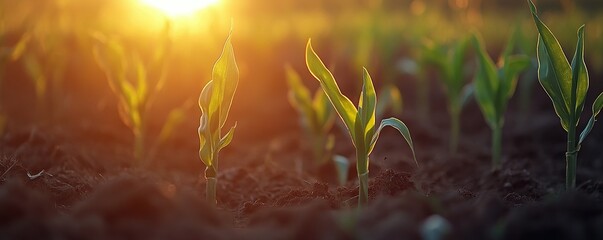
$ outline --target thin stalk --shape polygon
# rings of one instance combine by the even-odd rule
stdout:
[[[367,205],[368,201],[368,186],[369,188],[368,181],[369,174],[368,167],[368,163],[369,157],[364,154],[358,154],[357,152],[357,169],[359,181],[359,187],[358,206],[361,207]]]
[[[502,135],[502,126],[496,126],[491,130],[493,130],[492,135],[492,171],[500,170],[501,166],[501,157]]]
[[[364,206],[368,204],[368,181],[369,173],[367,172],[362,174],[358,174],[359,182],[359,189],[358,206],[360,207]]]
[[[140,128],[142,129],[135,130],[134,133],[134,157],[139,166],[142,166],[144,162],[144,136],[143,131],[141,126]]]
[[[450,114],[451,119],[450,142],[450,153],[454,154],[457,152],[459,135],[460,135],[460,111],[453,109],[451,109]]]
[[[578,122],[579,117],[579,113],[577,113],[576,108],[577,97],[576,97],[580,65],[577,66],[578,69],[573,69],[572,74],[570,101],[568,135],[567,145],[566,160],[566,190],[570,190],[575,188],[576,182],[576,175],[577,155],[576,130]],[[578,50],[580,46],[580,42],[579,41],[577,49]]]
[[[217,202],[216,198],[216,194],[217,178],[213,177],[209,177],[211,178],[207,178],[206,193],[206,199],[208,203],[212,206],[216,206]]]
[[[206,167],[205,173],[205,177],[207,181],[206,186],[206,199],[208,203],[212,206],[216,206],[217,204],[216,190],[217,186],[217,174],[218,164],[217,166],[218,160],[218,153],[214,151],[213,155],[214,165]]]
[[[146,147],[145,148],[146,140],[145,142],[146,134],[146,114],[144,114],[144,111],[140,111],[142,112],[139,117],[140,119],[140,125],[136,126],[134,126],[134,154],[135,160],[139,167],[142,167],[147,164],[146,153],[145,155]]]
[[[536,71],[530,68],[524,75],[525,77],[521,79],[520,84],[521,84],[520,89],[519,95],[520,109],[521,114],[524,122],[529,120],[532,104],[532,94],[534,86],[537,81],[538,76]]]
[[[419,70],[420,72],[417,76],[418,87],[417,100],[419,112],[419,116],[423,119],[427,120],[429,115],[429,83],[427,79],[423,70]]]
[[[576,177],[577,155],[578,153],[575,140],[576,136],[575,132],[576,130],[575,124],[569,126],[568,133],[567,149],[566,156],[566,190],[570,190],[575,188],[576,184]]]

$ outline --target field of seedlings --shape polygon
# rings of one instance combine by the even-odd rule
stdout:
[[[603,3],[598,0],[302,0],[19,0],[0,0],[0,239],[412,239],[433,240],[456,239],[603,239],[603,126],[598,122],[603,105]]]

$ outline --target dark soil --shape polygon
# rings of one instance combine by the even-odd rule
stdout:
[[[235,139],[220,155],[217,208],[209,207],[204,200],[205,181],[201,174],[204,168],[197,155],[198,145],[196,134],[198,109],[189,110],[190,121],[186,121],[168,143],[155,149],[149,165],[142,168],[132,166],[130,131],[119,121],[113,96],[109,91],[94,93],[80,89],[64,96],[60,115],[51,121],[24,107],[34,105],[30,97],[21,95],[30,90],[17,79],[7,82],[8,93],[6,110],[11,118],[8,130],[0,142],[0,239],[422,239],[421,230],[429,216],[440,215],[449,225],[448,239],[603,239],[603,154],[598,147],[603,146],[603,130],[597,125],[579,153],[577,191],[564,192],[564,165],[565,136],[546,96],[537,85],[531,113],[527,118],[517,111],[519,102],[512,102],[507,116],[503,144],[503,169],[496,172],[490,172],[490,132],[474,102],[464,110],[459,154],[448,153],[448,118],[442,94],[434,88],[430,119],[419,119],[414,108],[412,85],[408,79],[400,79],[406,106],[401,119],[410,126],[420,166],[415,166],[408,148],[395,130],[385,130],[371,157],[369,205],[360,210],[356,209],[358,185],[353,167],[346,186],[337,186],[333,166],[313,168],[306,141],[298,130],[296,113],[288,105],[282,83],[278,93],[261,97],[262,93],[249,93],[236,97],[231,119],[239,121]],[[353,157],[354,151],[347,135],[335,129],[337,141],[335,150],[338,154]],[[159,117],[151,119],[149,143],[163,120]],[[591,93],[601,89],[601,85],[593,84]],[[252,85],[242,82],[240,90]]]

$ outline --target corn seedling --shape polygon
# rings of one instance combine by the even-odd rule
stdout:
[[[469,84],[465,84],[465,78],[464,67],[466,51],[469,42],[469,38],[465,38],[459,40],[447,49],[443,46],[439,46],[434,44],[426,46],[425,56],[427,61],[433,64],[438,68],[441,75],[440,78],[444,85],[448,100],[448,109],[450,116],[450,138],[449,145],[451,153],[456,153],[458,146],[458,141],[460,133],[460,116],[462,108],[473,93],[473,87]]]
[[[335,143],[335,136],[329,133],[334,124],[335,115],[328,99],[322,89],[317,90],[312,98],[310,92],[306,86],[304,86],[299,75],[294,69],[287,65],[285,68],[290,91],[289,92],[289,100],[292,106],[296,109],[300,116],[300,123],[308,141],[311,145],[315,167],[321,166],[327,163],[331,159],[335,167],[338,181],[342,186],[346,183],[349,166],[349,162],[347,158],[339,155],[333,155],[332,151]]]
[[[371,26],[371,31],[366,31],[362,32],[355,43],[352,50],[354,54],[353,59],[354,67],[361,68],[372,62],[373,62],[373,52],[378,52],[379,59],[376,59],[382,63],[386,63],[391,62],[394,57],[394,52],[396,42],[391,40],[389,36],[381,36],[376,39],[373,35],[377,34],[376,26]],[[389,110],[394,114],[401,114],[403,106],[402,96],[394,81],[395,77],[395,71],[391,70],[394,68],[384,68],[384,83],[379,91],[379,95],[383,98],[378,103],[376,109],[376,115],[379,119]],[[361,89],[361,85],[358,80],[357,89]]]
[[[41,114],[51,116],[51,120],[55,115],[56,103],[57,98],[61,96],[61,91],[65,67],[67,61],[65,39],[64,33],[45,25],[38,23],[25,32],[11,53],[11,58],[14,62],[18,60],[23,66],[27,75],[32,81],[34,86],[38,109]]]
[[[231,32],[226,41],[221,55],[214,65],[212,75],[212,80],[207,83],[200,94],[199,101],[199,105],[201,110],[200,125],[198,131],[200,142],[200,146],[199,155],[202,162],[206,165],[205,178],[207,179],[206,192],[207,201],[211,204],[216,204],[216,192],[219,151],[231,143],[235,129],[236,123],[223,137],[221,133],[226,121],[238,83],[239,73],[231,41]]]
[[[538,15],[535,5],[529,0],[528,1],[533,18],[539,34],[537,47],[538,65],[539,63],[538,74],[539,82],[552,101],[556,113],[559,117],[563,128],[567,133],[566,170],[566,189],[575,189],[576,178],[577,155],[581,145],[585,138],[593,128],[597,116],[603,107],[603,93],[600,93],[592,105],[592,115],[586,126],[577,139],[577,125],[585,104],[585,99],[589,84],[589,78],[587,69],[584,60],[584,24],[579,28],[577,32],[578,39],[573,59],[570,65],[557,39],[547,26],[542,22]]]
[[[496,66],[488,54],[480,38],[476,35],[473,40],[476,49],[478,66],[476,71],[474,82],[476,99],[486,121],[492,130],[492,145],[491,149],[492,153],[492,170],[498,170],[501,166],[501,157],[502,131],[504,123],[504,115],[508,101],[513,95],[516,87],[519,73],[529,66],[531,60],[526,56],[512,56],[511,53],[515,40],[510,39]]]
[[[146,164],[145,147],[147,112],[151,104],[153,98],[163,87],[165,79],[166,69],[165,60],[168,56],[170,44],[169,35],[169,25],[166,25],[164,36],[164,41],[156,51],[149,62],[145,63],[139,55],[128,51],[120,41],[114,37],[108,37],[98,33],[94,36],[98,42],[93,51],[97,62],[105,73],[111,88],[118,97],[119,101],[118,105],[119,115],[122,120],[131,130],[134,136],[134,159],[139,166]],[[164,127],[171,125],[169,118]]]
[[[530,57],[530,64],[524,73],[520,74],[521,81],[518,82],[518,86],[519,92],[518,92],[520,111],[524,121],[528,120],[531,111],[532,101],[531,103],[533,89],[537,82],[538,76],[538,63],[536,57],[535,44],[536,36],[528,35],[524,32],[519,22],[513,32],[513,38],[516,44],[516,50],[520,53]]]
[[[417,111],[421,119],[425,120],[429,120],[429,110],[430,100],[429,96],[430,82],[427,76],[430,70],[430,59],[428,58],[432,51],[434,51],[433,45],[428,44],[429,41],[420,41],[420,43],[414,43],[412,49],[412,57],[402,59],[398,62],[397,67],[401,72],[413,76],[416,81],[416,104]]]
[[[300,123],[311,145],[316,167],[325,164],[331,157],[332,151],[334,144],[334,136],[329,133],[335,120],[334,113],[330,104],[322,89],[318,89],[312,97],[308,88],[304,86],[299,75],[294,69],[287,65],[285,68],[289,87],[289,100],[291,104],[297,111],[300,116]]]
[[[416,164],[417,163],[410,133],[406,125],[401,121],[395,118],[390,118],[382,120],[378,128],[376,128],[376,109],[377,99],[372,80],[367,70],[363,68],[363,85],[359,100],[357,107],[344,95],[341,92],[333,76],[313,49],[309,40],[306,47],[306,63],[308,68],[311,73],[320,83],[320,85],[329,100],[342,120],[347,129],[356,150],[356,162],[358,178],[360,183],[358,200],[359,206],[365,205],[368,201],[368,188],[369,156],[375,145],[381,131],[385,126],[390,126],[398,130],[402,135],[410,147]]]

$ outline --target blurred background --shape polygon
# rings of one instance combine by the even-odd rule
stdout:
[[[232,26],[234,48],[241,75],[230,118],[239,122],[241,139],[267,138],[285,129],[297,128],[295,112],[288,104],[284,65],[289,64],[302,75],[305,84],[316,90],[317,84],[306,70],[304,59],[305,42],[311,37],[315,49],[332,69],[344,91],[356,96],[354,83],[361,79],[361,66],[367,66],[378,86],[388,80],[399,86],[407,109],[413,111],[413,82],[419,49],[430,43],[447,43],[476,32],[480,33],[493,57],[497,56],[515,30],[521,37],[522,53],[534,56],[537,36],[526,1],[490,0],[283,0],[238,0],[186,1],[118,0],[0,0],[0,45],[3,55],[1,100],[3,109],[15,125],[39,121],[47,116],[38,114],[40,102],[59,102],[54,114],[62,121],[86,122],[93,126],[108,121],[119,125],[116,96],[112,93],[105,74],[95,60],[93,49],[97,41],[95,36],[110,36],[118,39],[127,51],[126,58],[134,54],[147,61],[166,40],[170,45],[166,58],[166,81],[149,111],[152,120],[148,127],[157,132],[170,110],[182,106],[189,106],[184,128],[186,142],[196,143],[194,129],[198,121],[198,110],[194,104],[203,86],[211,77],[212,66],[220,54],[224,42]],[[573,54],[576,38],[576,29],[586,23],[586,57],[592,81],[599,81],[603,67],[603,3],[599,0],[535,0],[542,18],[559,39],[567,54]],[[43,91],[52,97],[40,101]],[[25,37],[28,45],[19,49]]]

